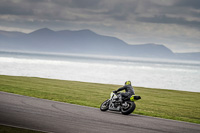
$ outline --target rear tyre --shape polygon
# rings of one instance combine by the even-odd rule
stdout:
[[[136,106],[134,102],[127,102],[128,105],[126,107],[122,107],[121,109],[121,113],[125,115],[129,115],[131,113],[135,110]]]
[[[109,99],[105,101],[101,104],[100,109],[102,111],[106,111],[110,108],[109,107],[110,100]]]

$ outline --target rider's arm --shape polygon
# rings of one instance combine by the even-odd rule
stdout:
[[[120,88],[116,91],[118,92],[123,90],[127,87],[124,86]]]

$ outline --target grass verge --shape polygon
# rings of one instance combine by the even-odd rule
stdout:
[[[82,82],[61,80],[49,79],[30,77],[8,76],[0,75],[0,91],[24,95],[34,97],[51,100],[64,102],[81,105],[99,108],[101,104],[104,100],[108,99],[111,91],[115,90],[122,86],[116,85],[112,85]],[[135,91],[137,95],[141,95],[142,99],[136,102],[137,107],[134,113],[144,115],[157,117],[170,119],[196,123],[200,124],[200,93],[180,91],[159,89],[145,88],[139,87],[135,87]]]
[[[42,132],[31,130],[19,128],[13,127],[2,125],[0,125],[0,133],[42,133]]]

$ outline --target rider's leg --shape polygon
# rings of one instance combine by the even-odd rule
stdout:
[[[121,93],[121,95],[119,99],[119,101],[123,102],[123,98],[125,98],[129,96],[129,93]]]

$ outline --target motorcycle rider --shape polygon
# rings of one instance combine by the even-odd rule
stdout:
[[[123,103],[121,102],[123,102],[123,98],[125,98],[129,97],[133,95],[135,95],[135,93],[133,87],[131,85],[131,81],[126,81],[124,86],[115,91],[112,92],[115,93],[116,93],[120,91],[125,90],[125,93],[120,93],[121,96],[119,98],[119,102]]]

